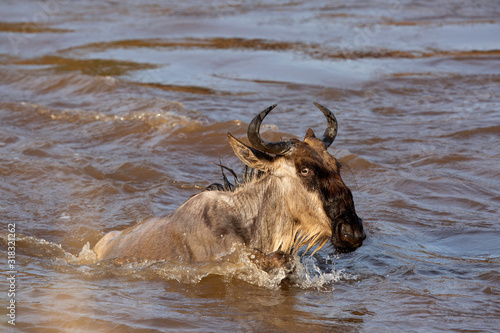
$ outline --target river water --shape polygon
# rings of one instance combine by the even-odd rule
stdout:
[[[415,332],[498,332],[500,321],[500,1],[237,1],[233,0],[131,1],[3,0],[0,9],[0,235],[2,240],[1,327],[13,332]],[[221,180],[218,162],[241,168],[227,142],[226,132],[243,138],[252,116],[275,102],[279,107],[265,120],[263,137],[302,137],[310,126],[321,134],[327,123],[312,101],[326,105],[336,113],[340,131],[330,151],[343,165],[343,178],[353,192],[358,213],[363,219],[368,238],[360,249],[351,254],[335,254],[326,246],[313,257],[300,257],[300,269],[292,282],[282,285],[280,276],[257,271],[243,260],[181,267],[164,263],[87,263],[78,255],[88,241],[92,247],[105,232],[124,228],[150,217],[167,214],[208,185]],[[7,268],[8,225],[16,225],[15,267]],[[15,326],[8,323],[9,303],[15,299]],[[10,273],[15,269],[15,296],[8,295]]]

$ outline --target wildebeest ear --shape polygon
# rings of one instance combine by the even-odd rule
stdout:
[[[229,133],[228,134],[229,142],[236,156],[246,165],[252,168],[264,171],[271,171],[274,159],[273,157],[265,153],[253,148],[247,146],[235,138]]]
[[[309,128],[306,133],[304,140],[307,139],[316,138],[314,131],[310,128]]]

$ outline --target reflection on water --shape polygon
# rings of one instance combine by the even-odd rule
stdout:
[[[18,318],[16,328],[26,332],[137,331],[307,331],[350,332],[469,331],[494,332],[500,324],[500,258],[498,213],[500,209],[500,109],[500,43],[500,5],[495,2],[477,4],[444,0],[436,7],[424,1],[269,2],[191,0],[173,4],[127,1],[90,4],[83,1],[5,2],[0,18],[0,116],[0,212],[2,244],[6,244],[7,223],[17,224]],[[295,277],[282,285],[280,271],[270,275],[256,269],[237,251],[231,253],[241,265],[224,262],[193,266],[176,266],[166,262],[120,263],[75,259],[87,242],[92,246],[107,231],[121,229],[153,216],[164,215],[209,184],[220,180],[219,169],[209,163],[221,161],[237,169],[239,165],[227,143],[226,132],[242,138],[253,114],[276,102],[280,106],[266,120],[262,135],[272,140],[304,134],[309,127],[322,132],[324,121],[312,104],[316,100],[335,111],[339,124],[339,135],[330,151],[343,165],[343,177],[353,191],[358,213],[363,219],[369,237],[355,253],[334,255],[331,248],[322,249],[313,258],[301,257]]]

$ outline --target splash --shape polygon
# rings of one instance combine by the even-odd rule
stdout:
[[[120,258],[97,261],[97,256],[87,242],[77,256],[67,255],[63,261],[59,260],[58,265],[65,270],[71,265],[88,277],[128,276],[141,279],[151,279],[174,280],[181,283],[194,284],[211,275],[221,276],[227,283],[233,279],[238,279],[248,283],[271,289],[277,289],[288,274],[285,268],[276,268],[268,272],[259,269],[252,259],[252,253],[243,246],[236,245],[226,254],[216,257],[212,262],[194,263],[181,263],[162,260],[131,260]],[[298,264],[298,257],[294,257],[294,264]]]
[[[87,267],[83,271],[88,275],[96,274],[96,276],[129,276],[142,279],[153,279],[174,280],[181,283],[196,284],[211,275],[221,276],[227,283],[236,278],[251,284],[270,289],[278,289],[284,283],[303,289],[314,289],[328,292],[334,290],[334,284],[343,280],[357,280],[358,276],[346,272],[342,269],[338,270],[334,267],[339,255],[324,258],[319,255],[302,257],[295,255],[292,260],[293,271],[289,272],[284,268],[276,268],[268,272],[264,271],[257,267],[251,259],[253,254],[243,246],[234,246],[229,253],[217,258],[212,262],[202,263],[177,263],[161,260],[145,260],[140,262],[116,259],[106,260],[96,262],[96,256],[87,243],[77,257],[73,257],[69,263]],[[92,273],[92,268],[97,269]]]
[[[338,270],[335,269],[335,260],[339,259],[338,254],[332,257],[328,256],[324,259],[319,259],[313,256],[303,257],[301,261],[301,265],[298,265],[295,274],[296,276],[294,282],[296,286],[305,289],[316,289],[324,291],[334,291],[334,284],[342,280],[355,280],[359,278],[358,276],[346,272],[342,269]]]
[[[218,276],[228,283],[235,279],[254,285],[270,289],[279,289],[283,283],[303,289],[315,289],[325,291],[334,291],[334,284],[342,280],[357,279],[357,276],[347,273],[343,270],[336,270],[334,262],[339,257],[328,257],[324,258],[320,255],[303,257],[296,256],[292,258],[293,271],[291,272],[282,267],[272,269],[268,272],[261,270],[252,260],[252,252],[243,246],[236,245],[226,254],[216,257],[212,262],[196,263],[179,263],[162,260],[143,260],[137,261],[122,259],[99,260],[87,241],[78,255],[74,255],[64,250],[61,245],[31,236],[17,235],[16,241],[23,254],[29,257],[43,259],[49,262],[51,267],[57,271],[64,273],[76,274],[92,280],[122,276],[137,279],[146,280],[157,279],[189,284],[195,284],[199,283],[208,276]],[[7,236],[0,233],[0,240],[6,243]]]

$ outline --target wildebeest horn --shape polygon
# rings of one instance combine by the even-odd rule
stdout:
[[[260,136],[260,127],[263,120],[271,110],[272,110],[277,106],[274,104],[264,110],[254,117],[248,127],[247,136],[251,144],[254,148],[262,151],[268,153],[279,155],[285,155],[289,153],[294,149],[295,145],[293,142],[289,141],[265,142]]]
[[[314,102],[314,105],[320,109],[327,119],[327,128],[325,131],[321,140],[322,140],[325,146],[325,148],[327,148],[331,145],[335,138],[337,134],[337,130],[338,124],[336,118],[332,112],[327,108],[318,103]]]

